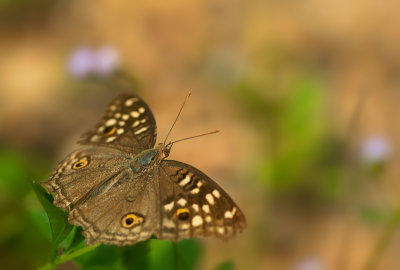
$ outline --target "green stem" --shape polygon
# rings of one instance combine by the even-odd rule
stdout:
[[[91,246],[87,246],[73,252],[69,253],[67,252],[60,256],[55,259],[54,263],[49,263],[38,269],[41,270],[49,270],[53,269],[59,265],[60,265],[66,262],[82,255],[94,249],[100,245],[100,243],[98,243],[96,244]]]
[[[173,266],[174,264],[174,270],[177,270],[178,268],[179,258],[178,251],[177,242],[172,242],[173,246],[174,261]]]
[[[371,270],[376,269],[378,263],[394,234],[399,227],[400,223],[400,207],[399,207],[395,209],[394,209],[384,229],[375,246],[371,255],[367,261],[366,265],[365,270]]]

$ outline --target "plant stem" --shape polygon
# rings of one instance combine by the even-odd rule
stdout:
[[[96,244],[91,246],[87,246],[73,252],[69,253],[67,252],[60,256],[55,259],[54,263],[49,263],[38,269],[41,270],[49,270],[53,269],[59,265],[60,265],[66,262],[82,255],[94,249],[100,245],[100,243],[98,243]]]
[[[365,268],[365,270],[371,270],[376,269],[378,263],[394,234],[397,228],[399,228],[400,222],[400,207],[396,207],[398,208],[394,209],[382,233],[374,247],[372,254],[370,256],[367,261]]]
[[[174,269],[177,270],[178,268],[179,258],[178,251],[177,242],[172,242],[173,246],[174,261],[173,266],[174,264]]]

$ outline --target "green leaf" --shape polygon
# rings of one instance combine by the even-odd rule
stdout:
[[[119,251],[119,247],[112,245],[99,245],[94,251],[86,254],[82,256],[76,258],[75,261],[84,269],[111,269],[115,270],[124,269]]]
[[[32,186],[39,200],[46,212],[49,219],[52,235],[52,241],[51,260],[52,264],[57,256],[57,248],[60,243],[68,236],[73,227],[72,225],[68,223],[68,214],[57,207],[52,203],[53,199],[51,195],[47,193],[43,187],[37,183],[33,182]]]
[[[184,239],[176,243],[177,247],[178,255],[178,267],[182,267],[179,269],[195,269],[201,255],[202,248],[199,241],[194,239]]]
[[[172,243],[171,241],[167,240],[151,239],[149,243],[150,250],[149,257],[150,269],[157,270],[175,270],[176,268],[174,264],[174,255]]]
[[[234,263],[231,261],[227,261],[225,262],[224,262],[218,265],[215,269],[216,270],[233,270],[234,268]]]
[[[149,243],[150,240],[146,240],[148,241],[140,242],[132,246],[126,246],[122,248],[121,247],[122,253],[122,258],[124,266],[128,269],[132,269],[134,267],[138,269],[145,270],[146,270],[150,269],[149,258],[149,254],[150,250]]]
[[[30,209],[29,214],[30,218],[40,231],[47,240],[51,241],[52,236],[51,235],[51,230],[46,212],[44,210],[40,209]]]
[[[83,229],[80,227],[74,227],[72,232],[73,236],[71,241],[69,243],[67,250],[72,250],[81,248],[85,246],[85,239],[82,233]]]
[[[201,246],[197,240],[193,239],[185,239],[178,242],[173,242],[166,240],[151,239],[149,244],[150,250],[149,258],[150,262],[150,269],[156,270],[160,269],[161,270],[186,270],[195,269],[201,254]]]
[[[53,263],[49,263],[44,266],[39,269],[41,270],[48,270],[53,269],[57,266],[62,264],[68,261],[81,257],[86,253],[88,253],[97,248],[100,244],[101,243],[97,243],[97,244],[90,246],[85,246],[73,252],[66,252],[60,256],[55,258],[55,260]],[[102,268],[105,269],[115,269],[113,268]],[[90,268],[85,268],[86,270]]]

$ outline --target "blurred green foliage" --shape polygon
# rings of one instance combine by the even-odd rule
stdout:
[[[22,26],[27,23],[42,23],[47,21],[51,16],[54,10],[56,5],[60,5],[61,1],[42,0],[0,0],[0,22],[2,22],[2,26]]]
[[[260,88],[260,84],[254,83],[252,79],[244,79],[237,87],[236,93],[248,116],[252,121],[260,134],[261,154],[258,170],[258,179],[263,182],[274,199],[288,201],[301,199],[306,207],[319,205],[333,202],[342,195],[341,192],[346,161],[345,156],[346,147],[344,138],[332,132],[334,123],[329,122],[329,104],[328,92],[325,85],[316,77],[312,75],[299,75],[286,89],[277,89],[275,94],[266,95]],[[267,83],[264,88],[272,88]]]
[[[11,149],[3,145],[0,149],[0,211],[1,215],[0,230],[0,265],[6,269],[31,269],[36,267],[46,261],[49,231],[42,222],[46,220],[46,215],[40,207],[31,191],[30,184],[33,180],[43,179],[43,169],[46,161],[40,154],[21,150]],[[34,246],[34,252],[31,251]],[[24,258],[23,260],[17,258]]]

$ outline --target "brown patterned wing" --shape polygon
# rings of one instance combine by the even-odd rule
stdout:
[[[85,237],[87,246],[99,242],[121,246],[124,245],[131,245],[149,238],[157,230],[158,218],[157,206],[158,194],[154,182],[149,179],[149,175],[134,175],[131,169],[126,169],[114,178],[114,183],[107,192],[92,197],[78,205],[71,210],[68,221],[72,224],[83,227],[83,233]]]
[[[156,123],[153,115],[148,105],[141,99],[135,95],[131,94],[122,94],[113,100],[108,106],[106,113],[97,125],[82,135],[78,142],[79,144],[88,145],[108,146],[114,148],[124,151],[134,153],[139,153],[144,150],[152,148],[156,140]]]
[[[161,163],[159,171],[160,191],[161,202],[160,205],[160,226],[157,232],[157,236],[162,239],[178,240],[182,238],[197,237],[204,237],[213,235],[219,238],[228,239],[244,230],[246,226],[246,221],[244,215],[227,193],[205,174],[190,165],[176,161],[170,160],[165,160]]]
[[[98,242],[119,245],[133,244],[148,238],[153,234],[157,227],[158,221],[157,203],[159,194],[158,188],[155,184],[153,170],[134,173],[129,166],[132,156],[124,152],[115,149],[103,147],[94,147],[76,151],[67,156],[65,160],[61,162],[49,180],[41,183],[49,192],[54,193],[54,204],[59,207],[69,212],[69,222],[74,225],[81,226],[88,245]]]
[[[120,156],[125,153],[118,150],[102,147],[88,147],[73,152],[66,157],[57,167],[52,175],[48,180],[41,183],[49,192],[55,194],[53,204],[69,212],[76,205],[89,196],[95,196],[94,191],[98,189],[119,174],[123,165],[128,162],[129,156]]]

